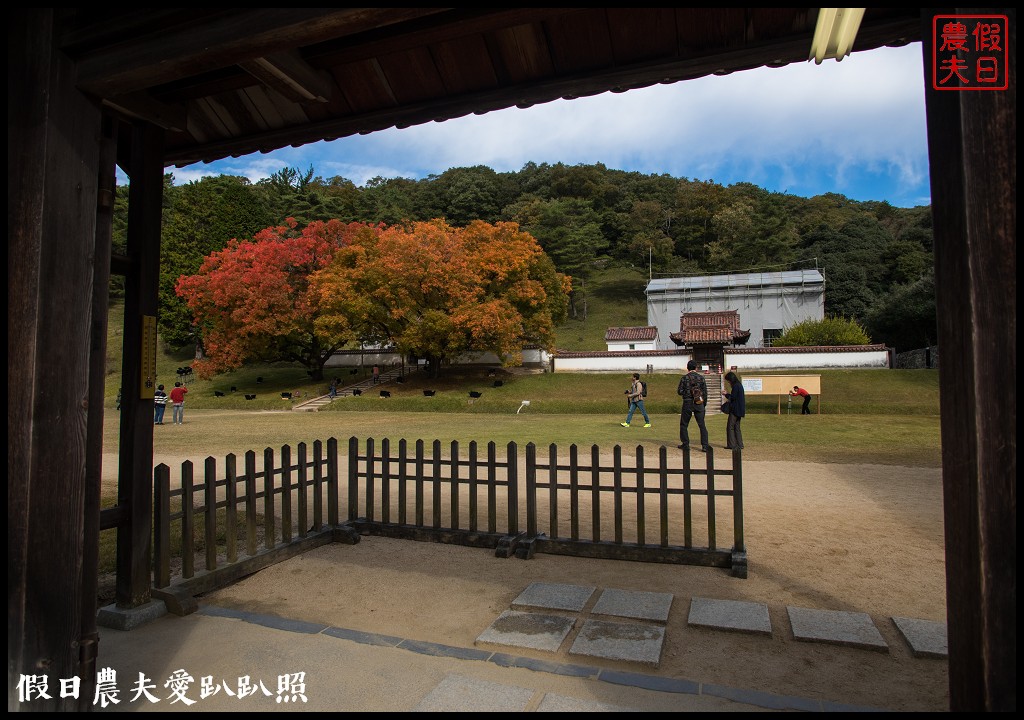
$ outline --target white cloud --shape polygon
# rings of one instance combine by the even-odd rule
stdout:
[[[795,63],[783,68],[763,68],[628,91],[536,105],[527,109],[513,108],[441,122],[379,132],[221,161],[208,168],[197,165],[173,171],[179,182],[221,172],[242,175],[255,182],[289,165],[303,171],[311,165],[323,177],[341,176],[361,185],[374,176],[420,178],[456,167],[486,165],[500,172],[520,170],[525,163],[605,164],[609,168],[722,182],[751,182],[773,190],[808,195],[839,191],[856,199],[888,199],[895,204],[909,204],[927,196],[928,169],[921,46],[914,45],[855,53],[841,62]]]

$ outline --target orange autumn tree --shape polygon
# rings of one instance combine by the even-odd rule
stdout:
[[[510,365],[521,362],[523,345],[533,344],[552,350],[555,325],[566,317],[570,279],[557,271],[534,237],[520,230],[516,223],[490,224],[476,220],[464,228],[451,227],[441,219],[402,226],[378,227],[369,232],[354,234],[349,244],[337,252],[331,265],[318,273],[313,282],[320,292],[321,314],[316,324],[327,334],[355,328],[361,339],[394,344],[400,352],[426,358],[435,374],[441,362],[467,351],[491,351]]]
[[[256,233],[252,240],[231,240],[225,248],[207,256],[197,274],[178,278],[176,293],[184,299],[201,334],[205,357],[193,364],[196,373],[204,378],[240,367],[246,362],[297,362],[306,367],[313,379],[322,380],[324,364],[332,354],[354,338],[352,331],[342,322],[332,322],[329,328],[316,323],[322,312],[319,292],[311,290],[310,281],[313,274],[330,264],[335,254],[348,243],[351,236],[368,229],[362,224],[345,224],[337,220],[313,222],[299,231],[293,218],[284,226],[270,227]]]

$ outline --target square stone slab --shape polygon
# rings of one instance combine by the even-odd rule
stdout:
[[[586,699],[575,698],[552,693],[546,693],[537,708],[536,712],[643,712],[638,709],[618,706]]]
[[[724,630],[745,632],[768,635],[772,634],[771,624],[767,604],[752,602],[710,599],[693,597],[688,618],[688,625]]]
[[[947,627],[945,623],[900,617],[891,617],[894,623],[911,649],[912,653],[915,657],[927,657],[944,658],[948,657],[947,636]]]
[[[653,592],[606,589],[602,593],[592,610],[593,613],[598,614],[657,621],[663,623],[667,622],[673,598],[672,593],[657,593]]]
[[[578,634],[569,651],[569,655],[575,655],[636,662],[657,667],[660,662],[660,656],[664,640],[665,630],[663,626],[646,623],[618,623],[594,620],[588,620]]]
[[[532,607],[576,611],[581,611],[597,588],[567,584],[547,583],[531,583],[512,603],[512,607]]]
[[[571,630],[575,622],[575,618],[509,610],[504,612],[482,633],[476,639],[476,643],[488,643],[556,652],[565,638]]]
[[[532,689],[501,684],[475,678],[453,674],[449,674],[412,710],[416,712],[524,712],[534,693]]]
[[[787,607],[788,612],[794,635],[797,640],[845,645],[888,652],[888,647],[869,615],[863,613]]]

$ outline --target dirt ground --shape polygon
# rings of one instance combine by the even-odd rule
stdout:
[[[529,560],[496,558],[490,550],[367,536],[355,545],[332,544],[295,557],[199,599],[203,602],[369,632],[471,648],[476,638],[532,582],[569,583],[596,587],[670,593],[674,596],[661,661],[656,669],[606,661],[602,666],[781,694],[904,711],[948,710],[948,667],[945,659],[914,657],[892,621],[893,616],[946,622],[941,470],[934,468],[748,461],[744,466],[744,520],[750,575],[744,580],[720,569],[542,555]],[[890,647],[887,652],[794,640],[786,611],[787,606],[868,613]],[[774,631],[771,638],[687,626],[690,602],[694,597],[766,603]],[[563,650],[556,654],[525,650],[516,653],[559,662],[580,663]]]

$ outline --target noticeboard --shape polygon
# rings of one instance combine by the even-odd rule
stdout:
[[[781,415],[781,401],[783,396],[788,397],[793,387],[797,386],[806,390],[816,399],[817,411],[820,415],[821,407],[821,375],[763,375],[742,377],[741,380],[745,393],[749,395],[776,395],[778,399],[777,412]]]

